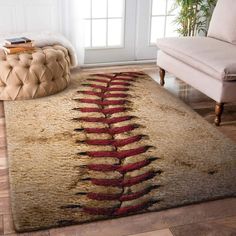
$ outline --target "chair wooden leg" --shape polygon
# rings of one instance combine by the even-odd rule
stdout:
[[[164,69],[160,68],[159,70],[160,80],[160,85],[163,86],[164,86],[165,82],[164,77],[165,79],[165,73],[166,73]]]
[[[221,116],[223,112],[224,108],[224,103],[216,103],[215,108],[215,116],[216,114],[215,120],[214,122],[216,126],[219,126],[221,122]]]

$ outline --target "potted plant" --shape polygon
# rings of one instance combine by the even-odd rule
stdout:
[[[209,23],[212,13],[214,7],[215,7],[217,0],[176,0],[173,10],[177,8],[179,9],[179,13],[175,21],[175,22],[178,26],[177,30],[180,35],[185,36],[196,36],[197,34],[201,34],[206,35],[208,28]]]

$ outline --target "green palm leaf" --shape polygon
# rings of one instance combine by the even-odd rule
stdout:
[[[179,14],[175,19],[174,23],[178,25],[178,27],[177,31],[180,35],[185,36],[194,36],[202,31],[205,35],[207,32],[208,26],[212,13],[212,11],[216,4],[217,0],[176,0],[174,5],[171,11],[175,10],[177,8],[181,9],[180,10]]]

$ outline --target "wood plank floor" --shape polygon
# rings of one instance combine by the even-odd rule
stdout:
[[[144,214],[123,218],[68,227],[22,234],[26,236],[92,236],[170,236],[232,236],[236,235],[236,198],[226,199],[191,205],[153,213]],[[10,207],[8,176],[8,171],[5,136],[5,128],[4,109],[3,102],[0,102],[0,235],[6,235],[10,236],[17,235],[14,230]],[[165,88],[188,104],[205,119],[209,122],[213,124],[214,114],[214,101],[199,92],[183,82],[167,74]],[[144,71],[157,81],[159,81],[158,70],[156,66],[151,63],[146,65],[110,67],[102,68],[95,68],[76,70],[73,71],[73,77],[80,73],[89,73],[129,71]],[[225,108],[222,125],[217,129],[236,142],[236,104],[228,104]]]

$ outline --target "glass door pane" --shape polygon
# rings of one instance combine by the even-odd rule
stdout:
[[[152,3],[152,15],[164,15],[166,14],[167,0],[153,0]]]
[[[86,33],[85,42],[86,48],[89,49],[98,48],[123,47],[124,41],[124,32],[125,0],[86,0],[86,15],[85,22],[87,28],[88,25],[89,31],[86,29]]]
[[[91,3],[91,9],[92,7],[91,11],[92,15],[91,18],[106,18],[107,16],[107,0],[92,0]],[[87,1],[89,0],[85,0]]]
[[[92,43],[91,47],[106,47],[107,43],[106,38],[107,31],[106,20],[104,19],[93,19],[92,22],[92,34],[91,32],[92,39]]]
[[[154,16],[156,17],[152,17],[151,28],[151,36],[150,43],[155,44],[155,43],[158,37],[159,38],[163,38],[165,34],[165,16]]]
[[[124,27],[123,25],[124,23],[122,19],[109,19],[108,22],[108,41],[107,43],[108,47],[121,47],[123,43],[123,31]]]
[[[152,8],[151,21],[150,44],[155,44],[157,39],[159,38],[168,37],[177,37],[178,35],[177,30],[177,26],[174,22],[177,12],[175,12],[179,9],[174,10],[174,4],[175,4],[174,0],[152,0]]]
[[[125,4],[124,0],[108,0],[108,17],[112,18],[116,17],[123,18],[124,14],[124,10]]]

